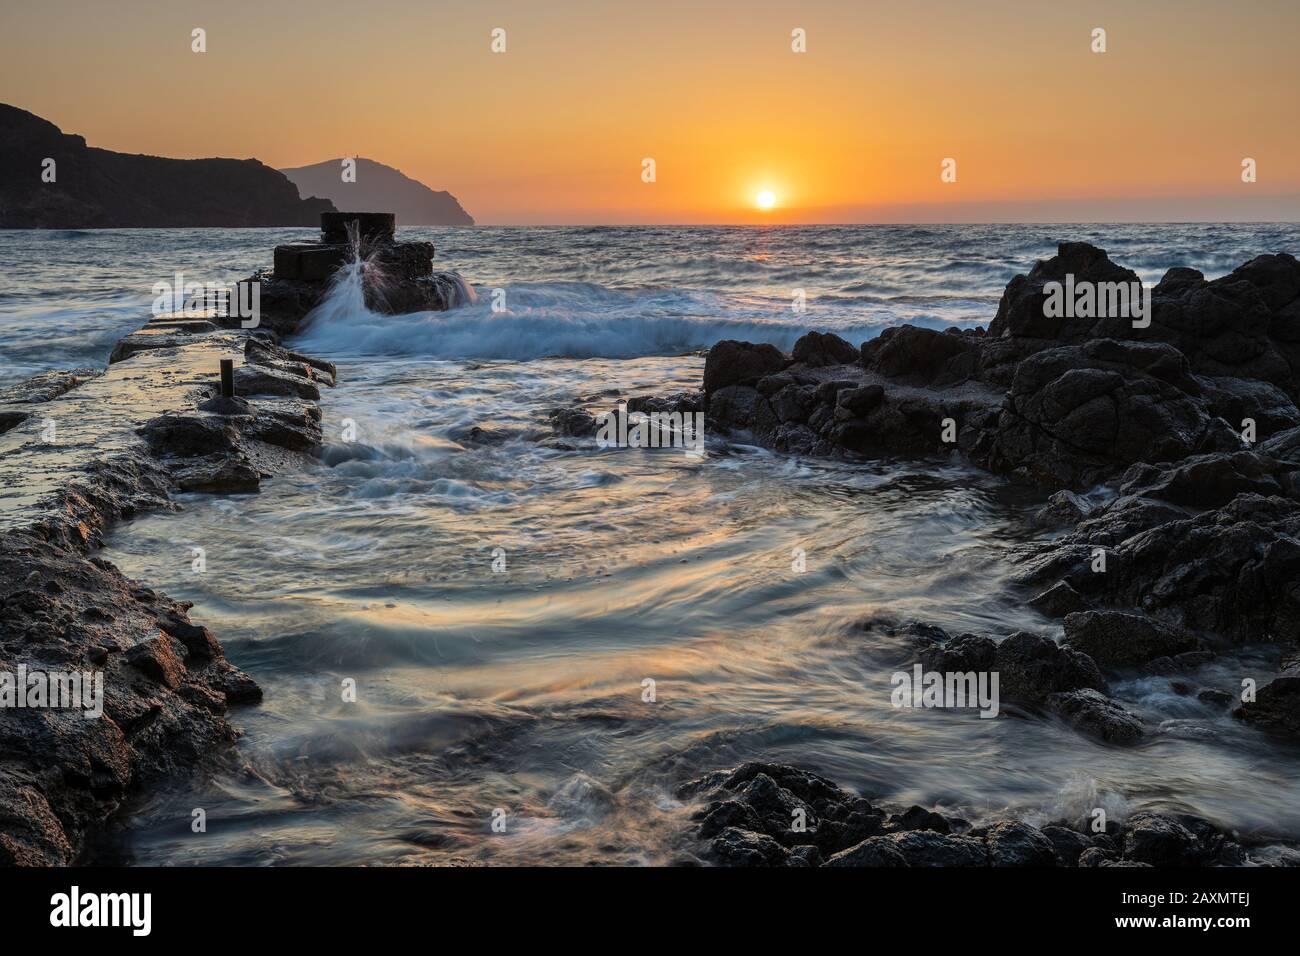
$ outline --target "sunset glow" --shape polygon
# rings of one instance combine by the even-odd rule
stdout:
[[[1300,72],[1292,46],[1300,28],[1300,6],[1268,2],[1257,15],[1226,16],[1222,6],[1191,0],[1096,4],[1084,20],[1072,7],[999,2],[972,9],[966,1],[849,4],[815,0],[800,5],[532,3],[504,0],[490,7],[387,0],[382,16],[355,19],[351,2],[121,4],[52,0],[6,10],[7,55],[0,64],[3,97],[104,149],[177,157],[255,157],[279,169],[359,154],[455,195],[480,223],[641,223],[1058,221],[1100,216],[1129,219],[1287,217],[1275,198],[1300,193],[1300,124],[1260,122],[1292,113]],[[106,77],[88,85],[76,71],[48,69],[49,49]],[[1243,191],[1240,163],[1247,155],[1259,160],[1259,182]],[[1109,29],[1109,52],[1090,52],[1092,19]],[[191,53],[189,32],[198,24],[207,30],[207,53]],[[278,95],[293,100],[293,110],[248,107]],[[940,182],[939,163],[957,159],[957,181]],[[791,50],[793,28],[807,32],[806,53]],[[647,157],[658,166],[653,184],[638,175]],[[491,31],[506,30],[506,49],[493,53]],[[779,196],[771,210],[754,201],[767,188]],[[1215,136],[1187,135],[1212,116]],[[367,63],[364,84],[346,64]]]
[[[769,210],[773,208],[776,204],[776,198],[774,193],[769,190],[764,190],[757,195],[755,199],[755,203],[760,209]]]

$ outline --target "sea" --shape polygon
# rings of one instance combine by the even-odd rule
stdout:
[[[229,659],[259,681],[265,701],[231,712],[242,733],[233,767],[145,793],[88,855],[89,862],[153,865],[656,865],[690,860],[690,804],[673,795],[678,782],[750,759],[800,764],[889,807],[919,804],[978,823],[1010,816],[1038,823],[1152,807],[1198,813],[1245,834],[1300,838],[1300,754],[1153,676],[1121,679],[1111,689],[1154,730],[1143,744],[1123,749],[1095,741],[1050,718],[1008,708],[994,720],[972,711],[894,708],[891,675],[908,668],[909,646],[862,624],[887,617],[1000,638],[1024,629],[1059,638],[1060,624],[1038,615],[1007,587],[1018,559],[1050,535],[1026,521],[1046,497],[945,458],[851,462],[790,457],[707,434],[704,454],[547,440],[552,409],[613,410],[622,398],[698,389],[707,348],[726,337],[790,347],[806,330],[834,331],[856,345],[892,325],[987,327],[1006,283],[1068,240],[1092,241],[1151,284],[1172,266],[1192,266],[1215,278],[1260,253],[1300,251],[1297,224],[933,225],[926,226],[401,228],[400,237],[434,242],[437,268],[459,271],[477,299],[445,313],[381,316],[336,297],[286,345],[337,362],[340,380],[321,400],[325,441],[319,460],[248,495],[179,494],[180,511],[146,514],[113,529],[103,554],[130,576],[194,605],[190,616],[219,635]],[[310,229],[5,231],[0,234],[0,387],[48,369],[104,365],[114,342],[147,319],[160,282],[231,282],[269,265],[275,244],[314,236]],[[1222,656],[1195,679],[1234,693],[1244,674],[1267,673],[1275,652],[1254,647]],[[191,548],[204,548],[206,569],[195,570]]]

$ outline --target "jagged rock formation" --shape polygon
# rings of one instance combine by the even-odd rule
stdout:
[[[340,209],[380,209],[393,210],[398,224],[404,226],[435,225],[473,225],[474,221],[453,195],[445,191],[436,191],[394,168],[366,158],[356,158],[355,181],[344,181],[341,173],[343,159],[339,158],[311,165],[279,170],[296,185],[302,195],[320,196],[330,200]]]
[[[707,355],[701,395],[652,400],[674,406],[704,405],[711,430],[784,451],[810,455],[883,456],[959,455],[975,466],[1045,489],[1060,489],[1035,520],[1067,531],[1021,559],[1017,583],[1029,605],[1064,624],[1064,649],[1100,672],[1192,673],[1226,646],[1245,643],[1300,644],[1300,307],[1300,262],[1286,254],[1260,256],[1213,282],[1190,269],[1170,269],[1152,291],[1147,322],[1128,316],[1062,316],[1047,307],[1050,282],[1134,283],[1136,276],[1087,243],[1062,243],[1057,255],[1010,281],[989,330],[890,329],[857,349],[830,334],[809,333],[787,357],[769,345],[721,341]],[[1062,662],[1048,653],[1033,661],[1035,693],[1026,693],[1023,665],[1007,693],[1104,739],[1121,743],[1142,736],[1141,721],[1104,696],[1104,686],[1075,674],[1061,681]],[[1257,700],[1243,699],[1235,714],[1268,731],[1300,738],[1300,679],[1286,663],[1271,684],[1263,674]],[[1002,645],[966,634],[929,653],[976,659],[984,668],[1004,668]],[[1097,508],[1072,493],[1105,484],[1110,496]],[[1225,706],[1235,697],[1219,687],[1204,687],[1199,699]]]
[[[228,661],[216,636],[187,617],[188,607],[126,577],[95,553],[109,524],[147,509],[169,508],[171,492],[251,493],[269,476],[302,467],[321,442],[319,388],[335,384],[334,365],[283,348],[272,331],[239,329],[239,320],[210,312],[161,315],[119,343],[106,372],[50,372],[0,392],[0,484],[15,491],[0,510],[0,675],[13,680],[20,674],[87,674],[102,681],[102,714],[64,706],[0,706],[0,865],[67,865],[77,861],[88,840],[139,789],[234,759],[231,708],[259,702],[262,693],[253,679]],[[219,396],[216,376],[221,358],[236,360],[234,397]]]
[[[832,867],[1107,867],[1116,866],[1169,867],[1226,866],[1269,863],[1298,857],[1293,848],[1271,846],[1272,854],[1256,853],[1257,844],[1226,833],[1211,820],[1191,815],[1139,811],[1122,822],[1108,821],[1103,832],[1094,832],[1084,820],[1060,820],[1039,828],[1017,820],[997,820],[981,826],[916,805],[893,813],[813,772],[785,765],[750,762],[730,770],[718,771],[680,785],[675,792],[679,800],[699,804],[691,834],[701,855],[708,861],[731,866]]]
[[[0,228],[78,229],[82,228],[310,226],[334,206],[326,199],[300,198],[298,189],[286,176],[254,159],[176,159],[119,153],[87,146],[82,136],[62,133],[54,124],[15,107],[0,103],[0,223]],[[54,182],[42,181],[46,159],[54,160]]]
[[[372,311],[387,314],[446,310],[475,300],[473,291],[456,272],[433,271],[434,245],[428,242],[401,242],[396,239],[394,214],[337,212],[321,215],[322,239],[284,244],[274,250],[274,269],[251,277],[260,284],[262,325],[280,333],[291,333],[311,310],[322,301],[338,271],[350,263],[359,263],[365,306]]]

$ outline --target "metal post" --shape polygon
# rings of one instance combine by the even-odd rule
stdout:
[[[226,398],[234,398],[233,370],[233,359],[223,358],[220,362],[221,392],[221,397]]]

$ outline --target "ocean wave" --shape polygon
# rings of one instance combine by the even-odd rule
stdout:
[[[731,297],[673,289],[622,291],[588,283],[532,283],[507,287],[505,311],[493,311],[491,294],[479,289],[481,302],[446,312],[427,312],[393,316],[381,315],[356,307],[340,308],[338,302],[327,299],[307,320],[299,345],[316,351],[434,357],[448,359],[628,358],[689,353],[707,349],[724,339],[766,342],[788,351],[808,330],[831,330],[855,344],[875,336],[896,318],[870,318],[856,310],[816,317],[792,313],[788,300],[756,297]],[[927,323],[941,328],[949,323],[933,319]]]

